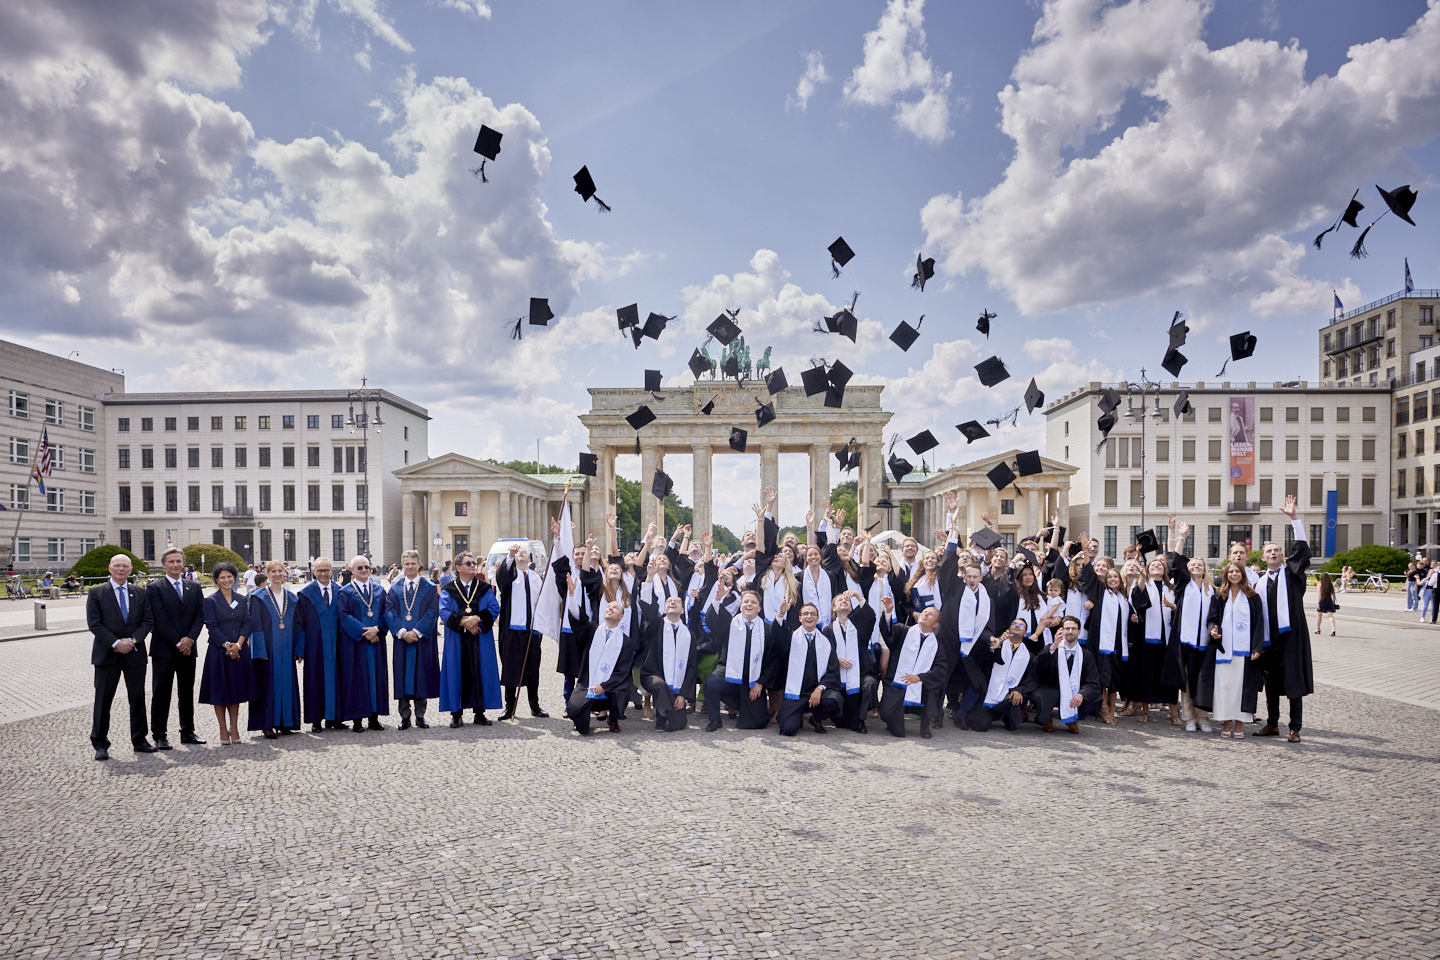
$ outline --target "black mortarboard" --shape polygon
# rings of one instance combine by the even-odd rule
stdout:
[[[1098,402],[1098,406],[1101,411],[1107,413],[1115,409],[1120,404],[1121,398],[1117,391],[1113,388],[1106,388],[1102,394]]]
[[[880,498],[873,506],[878,509],[895,509],[896,505],[887,498]]]
[[[994,356],[974,366],[981,383],[989,388],[1009,378],[1010,374],[998,356]]]
[[[850,449],[849,443],[834,453],[838,466],[841,471],[848,469],[847,465]]]
[[[1415,225],[1409,214],[1417,198],[1417,194],[1407,185],[1401,186],[1392,192],[1376,186],[1377,190],[1391,212],[1411,225]]]
[[[858,327],[858,320],[849,309],[843,309],[833,316],[824,318],[829,332],[837,333],[850,339],[852,343],[857,341]]]
[[[1167,350],[1162,362],[1162,367],[1173,376],[1178,378],[1184,365],[1188,362],[1188,358],[1183,355],[1176,348],[1172,347]]]
[[[894,477],[896,483],[902,482],[903,478],[914,470],[913,466],[909,461],[899,457],[892,453],[888,460],[887,465],[891,473]]]
[[[656,416],[650,408],[646,405],[641,405],[638,409],[631,414],[627,415],[626,420],[633,429],[638,431],[656,419]]]
[[[904,351],[908,350],[919,337],[919,324],[913,327],[903,320],[891,334],[889,339]],[[921,320],[923,321],[923,314]]]
[[[704,357],[697,348],[693,353],[688,362],[689,369],[697,380],[701,377],[701,375],[711,369],[711,362]]]
[[[644,336],[642,327],[638,322],[630,328],[632,338],[635,348],[639,347]]]
[[[1102,434],[1102,441],[1114,427],[1117,421],[1117,418],[1113,411],[1102,413],[1097,421],[1097,425]]]
[[[598,455],[582,451],[579,455],[579,461],[578,472],[583,475],[594,477],[597,476],[598,468]]]
[[[768,393],[772,396],[787,389],[788,383],[782,368],[777,368],[767,374],[765,380]]]
[[[829,384],[827,373],[824,366],[817,366],[802,371],[802,383],[806,397],[817,395],[825,392]]]
[[[990,331],[990,321],[998,316],[989,312],[988,310],[984,310],[979,318],[977,322],[976,329],[988,338]]]
[[[531,297],[530,301],[529,320],[530,325],[546,326],[549,320],[555,317],[548,305],[548,299]]]
[[[658,499],[662,500],[670,493],[673,488],[673,480],[662,470],[657,469],[652,480],[651,491],[652,495]]]
[[[1181,391],[1173,407],[1174,414],[1179,417],[1191,411],[1191,407],[1187,391]]]
[[[773,401],[761,405],[756,409],[755,414],[757,421],[757,427],[762,427],[776,419],[776,409]]]
[[[1001,462],[987,472],[987,476],[997,490],[1003,490],[1018,478],[1007,462]]]
[[[832,262],[832,270],[835,277],[839,276],[841,267],[845,266],[855,255],[842,236],[828,247]]]
[[[974,545],[984,551],[992,550],[1001,545],[1001,537],[989,526],[981,528],[971,535],[970,540]],[[1000,467],[1005,467],[1002,463]]]
[[[1364,204],[1358,201],[1358,188],[1354,193],[1345,211],[1332,225],[1315,237],[1313,244],[1317,249],[1321,249],[1321,241],[1325,235],[1337,229],[1343,221],[1353,227],[1358,227],[1357,218],[1359,214],[1364,208]]]
[[[473,151],[489,160],[495,160],[501,149],[501,141],[503,134],[487,126],[482,124]]]
[[[853,371],[840,361],[838,360],[831,364],[829,372],[829,382],[834,386],[843,390],[853,375]]]
[[[715,404],[715,399],[713,396],[701,409],[700,411],[702,415],[711,415],[713,412]]]
[[[905,441],[916,454],[923,454],[939,445],[938,441],[930,430],[926,429]]]
[[[860,464],[862,454],[859,445],[852,447],[845,467],[843,468],[847,471],[853,470],[858,468]]]
[[[825,397],[823,403],[825,407],[838,409],[843,407],[844,388],[830,383],[826,388]]]
[[[1024,395],[1024,397],[1027,409],[1027,413],[1033,413],[1033,410],[1043,405],[1045,401],[1045,394],[1038,387],[1036,380],[1032,377]]]
[[[644,336],[658,341],[662,332],[665,328],[669,318],[657,313],[652,312],[648,316],[642,331]]]
[[[1043,473],[1040,451],[1036,450],[1017,453],[1016,464],[1019,476],[1023,477]]]
[[[1038,558],[1033,551],[1028,548],[1020,545],[1017,549],[1017,554],[1025,559],[1027,563],[1036,567],[1040,566]]]
[[[1252,334],[1247,331],[1230,336],[1230,343],[1231,359],[1238,361],[1250,357],[1253,353],[1258,339]]]
[[[618,309],[617,314],[618,328],[622,331],[628,327],[633,327],[639,324],[638,308],[638,304],[632,304]]]
[[[974,420],[961,424],[956,427],[967,439],[967,445],[985,437],[990,436],[989,432],[981,425],[979,421]]]
[[[1177,349],[1185,344],[1189,332],[1188,323],[1180,318],[1180,311],[1176,311],[1168,332],[1169,336],[1169,345],[1171,349]]]
[[[730,432],[729,441],[730,448],[736,452],[745,454],[748,434],[746,430],[735,426]]]
[[[917,287],[923,292],[925,283],[934,276],[935,271],[934,267],[935,263],[933,258],[921,259],[922,254],[917,254],[916,272],[912,280],[912,287]]]
[[[742,333],[741,329],[731,319],[728,315],[720,314],[707,328],[707,332],[714,336],[723,346],[727,346]]]
[[[1147,528],[1141,530],[1136,537],[1136,543],[1139,548],[1142,555],[1149,553],[1159,552],[1159,544],[1153,531]]]
[[[609,212],[611,208],[596,196],[596,187],[587,167],[583,166],[574,176],[575,191],[581,195],[584,201],[594,198],[602,211]]]
[[[663,378],[663,373],[659,370],[650,370],[648,369],[644,371],[645,386],[644,389],[648,392],[654,393],[660,390]]]
[[[725,377],[738,377],[739,373],[739,359],[733,354],[722,362],[722,372]]]

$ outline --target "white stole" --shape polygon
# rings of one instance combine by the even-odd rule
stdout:
[[[527,619],[533,616],[534,609],[539,599],[539,591],[538,576],[530,570],[521,571],[516,569],[516,577],[510,588],[510,629],[522,631],[527,630]],[[526,603],[526,581],[531,582],[530,601]],[[404,588],[403,582],[397,586]],[[536,581],[529,581],[532,576]]]
[[[752,621],[746,621],[743,616],[736,616],[730,622],[730,634],[728,639],[725,677],[728,683],[745,684],[746,642],[745,627],[748,622],[752,627],[749,657],[749,681],[751,685],[759,682],[763,659],[766,623],[762,618],[757,617]]]
[[[999,704],[1013,688],[1020,683],[1030,662],[1030,653],[1028,648],[1023,642],[1018,645],[1013,645],[1006,639],[1001,644],[1000,651],[1001,662],[993,665],[987,693],[984,702],[986,707],[993,707]]]
[[[848,619],[842,622],[836,621],[832,626],[832,630],[835,635],[837,657],[849,661],[853,665],[848,668],[840,666],[841,683],[847,695],[860,693],[860,667],[858,657],[859,644],[858,633],[853,623]]]
[[[1078,643],[1072,648],[1062,644],[1056,652],[1060,698],[1059,707],[1061,723],[1078,722],[1078,708],[1074,708],[1069,705],[1071,700],[1079,690],[1083,664],[1084,650]],[[1073,654],[1073,665],[1067,668],[1065,659]]]
[[[684,600],[685,610],[688,615],[697,597],[691,597],[689,591],[694,590],[698,598],[703,596],[702,591],[705,585],[705,573],[703,565],[697,565],[686,591]]]
[[[1180,639],[1182,643],[1197,648],[1205,647],[1204,627],[1208,614],[1210,591],[1200,588],[1192,578],[1185,587],[1181,609]]]
[[[763,613],[766,620],[774,620],[778,618],[780,608],[786,596],[785,582],[781,576],[773,576],[771,571],[767,571],[762,578]]]
[[[905,689],[905,705],[918,706],[923,703],[923,681],[907,685],[898,679],[908,674],[918,676],[931,669],[938,649],[938,642],[934,633],[923,634],[919,625],[915,624],[910,627],[902,646],[891,685]]]
[[[812,575],[811,568],[807,566],[802,572],[802,592],[801,603],[814,603],[819,613],[819,626],[823,627],[828,625],[832,618],[832,583],[828,572],[822,567],[818,568],[818,576]]]
[[[604,631],[604,637],[597,655],[593,642],[589,654],[589,688],[602,684],[608,681],[612,675],[624,642],[624,632],[618,624],[613,628],[603,625],[600,629]],[[593,689],[587,689],[587,699],[601,699],[610,695],[611,690],[601,694],[594,694]]]
[[[686,676],[691,645],[691,639],[688,627],[682,622],[671,622],[668,617],[662,620],[662,662],[665,681],[672,693],[679,694]],[[684,635],[683,640],[678,636],[682,631]]]
[[[799,700],[801,693],[800,688],[803,678],[809,644],[806,638],[806,631],[801,627],[793,633],[790,646],[784,695],[785,699]],[[823,677],[832,647],[830,639],[820,631],[817,624],[817,629],[810,633],[814,641],[817,671],[817,679]]]
[[[881,617],[890,617],[894,623],[894,615],[886,613],[883,602],[884,597],[894,598],[888,575],[879,574],[878,570],[869,592],[869,604],[875,612],[875,620],[871,635],[868,641],[870,646],[875,647],[883,644],[883,637],[881,631]]]
[[[1164,600],[1174,596],[1161,582],[1153,580],[1147,581],[1146,588],[1150,603],[1145,613],[1145,639],[1147,643],[1161,643],[1165,641],[1169,632],[1171,613],[1164,605]]]
[[[988,591],[982,583],[973,590],[967,585],[963,589],[957,612],[957,628],[962,655],[968,655],[975,641],[989,624],[991,613],[991,603]]]
[[[1089,598],[1085,593],[1072,586],[1067,592],[1065,602],[1065,614],[1077,618],[1081,625],[1079,638],[1082,642],[1088,638],[1088,612],[1083,605]]]
[[[1216,649],[1216,663],[1229,663],[1235,657],[1249,657],[1251,650],[1250,617],[1251,613],[1247,597],[1243,593],[1237,596],[1232,595],[1227,598],[1223,614],[1221,628],[1223,649]]]
[[[1268,646],[1270,642],[1270,617],[1268,595],[1271,577],[1278,581],[1276,588],[1276,625],[1280,634],[1291,630],[1290,609],[1286,568],[1283,564],[1277,570],[1263,576],[1256,589],[1261,592],[1262,621],[1264,626],[1264,644]]]
[[[1098,648],[1101,653],[1112,654],[1116,651],[1117,632],[1122,652],[1122,660],[1128,661],[1128,618],[1130,614],[1130,603],[1123,594],[1114,592],[1107,588],[1103,594],[1100,632]]]

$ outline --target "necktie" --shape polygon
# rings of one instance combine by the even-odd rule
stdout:
[[[119,602],[120,610],[122,614],[122,618],[128,622],[128,591],[126,587],[122,585],[116,591],[117,598]]]
[[[743,674],[748,683],[751,679],[748,674],[750,659],[750,653],[752,638],[752,631],[753,623],[747,622],[745,627],[746,633],[745,658],[745,664],[743,670]]]
[[[330,591],[328,585],[322,589],[325,603],[327,608],[329,607],[331,602],[330,595]]]
[[[183,602],[183,581],[179,581],[175,581],[175,586],[178,598]]]
[[[1269,579],[1267,594],[1267,600],[1271,632],[1272,636],[1278,633],[1277,593],[1278,581],[1276,575],[1272,572]]]
[[[1073,671],[1074,659],[1074,654],[1070,652],[1067,656],[1067,672]]]

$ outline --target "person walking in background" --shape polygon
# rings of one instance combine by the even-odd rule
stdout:
[[[1406,598],[1406,608],[1407,612],[1416,610],[1418,605],[1418,586],[1419,574],[1418,565],[1412,561],[1408,565],[1405,576]]]
[[[1317,635],[1322,632],[1322,626],[1325,616],[1329,614],[1331,626],[1331,636],[1336,636],[1335,616],[1338,606],[1335,600],[1335,591],[1333,582],[1330,574],[1321,572],[1318,578],[1318,608],[1316,631]]]
[[[256,680],[248,637],[250,617],[249,598],[236,590],[239,572],[233,564],[221,562],[212,569],[212,576],[218,589],[204,601],[204,618],[207,634],[207,651],[202,673],[199,696],[200,702],[214,706],[222,746],[241,743],[238,722],[239,704],[257,699]]]

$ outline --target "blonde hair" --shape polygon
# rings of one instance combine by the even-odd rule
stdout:
[[[913,589],[916,584],[925,579],[927,586],[933,588],[938,582],[938,566],[927,574],[924,568],[924,560],[927,555],[934,555],[934,551],[929,549],[921,548],[916,557],[915,572],[912,577],[906,585],[907,591]]]
[[[783,564],[778,578],[784,583],[786,596],[793,605],[799,595],[798,584],[790,564]],[[774,569],[770,566],[762,576],[761,582],[762,586],[775,582]]]
[[[264,571],[267,575],[270,573],[272,567],[278,566],[283,570],[287,569],[283,561],[274,559],[265,562]]]

